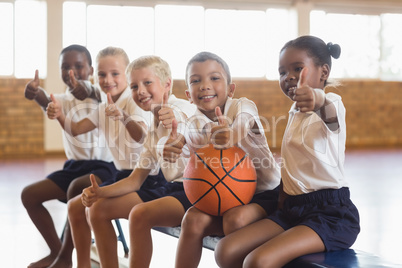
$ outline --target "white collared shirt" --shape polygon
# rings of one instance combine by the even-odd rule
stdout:
[[[78,160],[102,160],[108,162],[113,161],[113,157],[107,148],[104,147],[105,141],[104,135],[99,133],[98,128],[84,134],[73,137],[65,131],[62,131],[64,148],[67,159]],[[68,88],[64,94],[54,94],[55,98],[60,102],[64,114],[69,118],[77,122],[85,118],[97,109],[99,104],[97,100],[87,98],[83,101],[76,99],[70,92]]]
[[[105,110],[108,104],[104,102],[99,105],[98,109],[89,115],[88,118],[99,130],[106,139],[106,143],[102,145],[108,148],[112,154],[114,163],[117,169],[122,170],[130,170],[134,168],[138,160],[143,147],[143,145],[132,139],[123,122],[110,118],[105,115]],[[152,114],[141,109],[133,100],[130,88],[128,86],[123,92],[115,104],[119,109],[123,110],[128,114],[136,121],[145,123],[149,127],[149,123],[152,118]]]
[[[259,133],[254,133],[252,130],[248,131],[246,137],[239,142],[233,144],[248,153],[256,169],[257,177],[257,186],[256,193],[276,188],[279,184],[280,180],[280,176],[279,167],[274,158],[269,148],[265,134],[258,114],[258,110],[254,102],[246,98],[235,99],[227,98],[223,114],[231,127],[238,116],[243,113],[249,114],[257,124],[259,128]],[[198,109],[196,113],[193,117],[188,119],[188,126],[186,134],[186,141],[191,151],[195,151],[200,148],[209,143],[209,135],[211,127],[218,124],[218,123],[211,120],[200,111]]]
[[[348,184],[344,176],[345,147],[346,137],[345,108],[339,95],[332,93],[328,93],[325,98],[330,100],[334,105],[336,109],[339,127],[336,131],[330,130],[325,122],[314,112],[303,113],[297,110],[294,103],[289,112],[289,118],[282,143],[282,154],[283,166],[281,172],[285,192],[290,195],[295,195],[312,192],[322,189],[338,189],[342,187],[346,187]]]

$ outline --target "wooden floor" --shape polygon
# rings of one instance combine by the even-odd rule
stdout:
[[[361,220],[361,233],[352,248],[374,253],[402,266],[402,178],[402,149],[388,150],[348,150],[346,157],[345,172],[350,184],[352,199],[359,209]],[[46,245],[38,232],[30,220],[20,201],[20,193],[24,186],[43,178],[49,173],[62,167],[64,159],[59,157],[52,158],[15,160],[0,160],[0,246],[1,262],[0,267],[15,268],[25,267],[31,262],[45,256],[48,252]],[[156,268],[165,267],[174,267],[174,256],[177,239],[153,232],[154,238],[154,257],[151,266]],[[51,201],[46,204],[54,219],[55,223],[60,233],[66,218],[66,206],[58,201]],[[205,250],[200,267],[208,268],[217,267],[213,260],[213,252]],[[122,221],[123,229],[127,228],[126,221]]]

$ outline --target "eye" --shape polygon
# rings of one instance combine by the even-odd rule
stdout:
[[[194,84],[199,82],[201,80],[197,79],[191,79],[190,82],[190,84]]]
[[[132,91],[137,91],[138,89],[138,85],[131,85],[130,87]]]
[[[117,72],[113,72],[112,75],[115,76],[119,76],[121,74]]]
[[[216,76],[214,76],[210,78],[212,79],[210,80],[215,81],[220,80],[220,77]]]
[[[145,81],[145,83],[143,84],[147,85],[151,85],[152,83],[152,81]]]
[[[295,71],[300,72],[302,71],[303,67],[297,67],[296,66]]]

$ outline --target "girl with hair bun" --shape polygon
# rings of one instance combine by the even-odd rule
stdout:
[[[281,171],[281,197],[277,211],[265,218],[226,236],[219,242],[215,250],[216,261],[220,267],[242,267],[246,268],[273,267],[281,267],[297,257],[308,254],[349,248],[355,241],[360,230],[358,210],[350,199],[349,187],[344,175],[345,144],[346,138],[345,108],[339,95],[324,92],[331,69],[331,57],[339,58],[341,50],[339,45],[325,42],[319,38],[312,36],[302,36],[286,43],[280,52],[279,63],[280,86],[284,94],[294,102],[289,112],[289,117],[281,148],[283,163]]]

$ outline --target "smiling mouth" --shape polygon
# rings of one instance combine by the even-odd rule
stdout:
[[[149,101],[150,99],[151,101],[151,97],[146,97],[148,98],[144,98],[140,100],[140,103],[144,103]]]
[[[294,86],[293,87],[289,87],[287,90],[288,96],[290,91],[291,92],[293,93],[296,89],[298,87]]]
[[[213,98],[217,96],[215,95],[207,95],[209,96],[205,96],[199,97],[199,99],[208,100]]]

